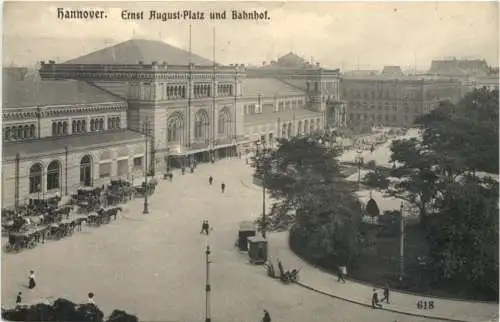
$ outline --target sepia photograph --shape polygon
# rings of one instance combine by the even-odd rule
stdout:
[[[499,321],[499,2],[281,1],[239,2],[219,1],[88,1],[3,1],[2,40],[1,304],[3,321],[120,322],[412,322],[429,321],[478,322]]]

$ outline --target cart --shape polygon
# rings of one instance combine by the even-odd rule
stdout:
[[[248,249],[248,242],[246,238],[251,237],[256,235],[256,231],[254,222],[250,221],[242,221],[244,222],[240,222],[240,226],[239,228],[237,245],[241,251],[247,251]]]
[[[260,236],[252,236],[247,238],[248,242],[248,251],[250,262],[253,264],[266,264],[268,257],[268,244],[267,240]]]

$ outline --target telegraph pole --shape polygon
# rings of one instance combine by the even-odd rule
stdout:
[[[150,122],[146,121],[145,126],[145,160],[144,173],[145,179],[144,184],[145,186],[144,195],[145,193],[143,214],[149,214],[148,205],[148,195],[149,191],[148,184],[148,141],[149,127],[149,123]]]
[[[400,209],[400,259],[400,274],[399,278],[401,282],[402,281],[404,276],[404,227],[403,205],[403,202],[401,202]]]
[[[206,255],[206,282],[205,295],[206,293],[205,300],[205,322],[211,322],[210,297],[211,288],[210,281],[210,261],[209,257],[211,253],[209,244],[207,245],[205,253]]]

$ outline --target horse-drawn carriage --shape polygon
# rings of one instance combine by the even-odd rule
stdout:
[[[119,180],[113,180],[112,179],[105,192],[106,205],[116,205],[120,203],[125,203],[132,199],[134,194],[134,190],[130,182],[121,179]]]
[[[30,248],[34,248],[41,240],[42,244],[45,240],[45,238],[47,233],[48,227],[43,226],[41,227],[33,227],[22,231],[9,233],[8,242],[5,249],[9,252],[13,251],[17,252],[23,249]]]
[[[147,183],[143,181],[140,185],[134,184],[133,188],[134,188],[135,195],[139,195],[144,196],[146,195],[151,196],[155,191],[156,187],[158,183],[156,179],[152,177]]]
[[[87,187],[78,189],[77,194],[73,196],[77,205],[79,206],[79,211],[84,211],[82,212],[88,213],[97,210],[100,206],[100,197],[102,189],[101,187]]]
[[[238,238],[236,242],[236,246],[242,251],[247,251],[248,249],[248,238],[256,235],[256,230],[254,222],[250,221],[242,221],[244,222],[240,222],[239,232],[238,233]]]
[[[118,206],[111,206],[113,207],[102,208],[88,215],[88,222],[90,225],[94,225],[99,226],[103,224],[108,224],[111,220],[111,216],[116,221],[118,212],[122,211],[122,208]]]

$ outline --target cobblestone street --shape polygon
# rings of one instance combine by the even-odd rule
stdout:
[[[205,261],[204,252],[208,240],[200,231],[202,219],[208,219],[213,228],[209,241],[212,252],[211,278],[212,290],[212,320],[228,322],[259,321],[263,308],[269,310],[274,321],[422,321],[422,319],[381,311],[376,311],[318,294],[295,285],[284,285],[267,277],[263,267],[249,264],[246,253],[240,253],[234,246],[240,221],[254,218],[261,213],[261,191],[249,184],[252,169],[244,164],[244,160],[224,160],[212,165],[200,165],[194,174],[174,174],[173,183],[162,181],[150,201],[151,215],[142,215],[143,200],[139,198],[126,205],[117,222],[97,228],[88,228],[60,241],[52,241],[18,254],[4,254],[2,264],[2,301],[4,306],[13,305],[16,293],[22,290],[26,303],[45,298],[65,297],[76,302],[85,302],[88,291],[94,292],[97,305],[108,315],[115,308],[125,310],[137,315],[143,321],[202,321],[204,316]],[[34,269],[37,277],[37,287],[32,292],[26,288],[28,271]],[[219,187],[223,180],[228,187],[223,195]],[[216,179],[212,187],[207,183],[210,174]]]

